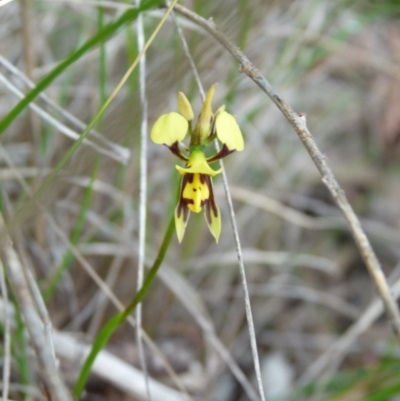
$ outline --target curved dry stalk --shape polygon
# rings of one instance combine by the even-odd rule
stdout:
[[[365,233],[356,214],[347,199],[345,193],[337,181],[323,154],[318,147],[313,137],[307,127],[305,115],[297,113],[286,103],[259,71],[241,51],[227,39],[225,35],[217,28],[212,19],[207,20],[186,8],[180,5],[175,5],[174,10],[202,27],[216,39],[222,46],[226,48],[239,63],[239,70],[249,76],[267,95],[276,105],[293,128],[312,159],[320,174],[322,181],[329,191],[348,223],[350,230],[365,264],[384,304],[386,312],[390,320],[395,333],[400,342],[400,315],[399,311],[379,262]]]

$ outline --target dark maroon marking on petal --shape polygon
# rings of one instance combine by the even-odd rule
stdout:
[[[195,188],[193,188],[193,192],[197,192],[197,189]]]
[[[183,193],[185,188],[188,183],[193,183],[194,178],[194,174],[192,173],[185,173],[182,179],[182,183],[181,187],[179,204],[184,204],[184,205],[187,209],[187,205],[190,204],[194,204],[194,201],[191,199],[185,198],[183,197]],[[180,216],[179,214],[178,217]]]
[[[179,198],[177,212],[177,217],[180,218],[182,211],[184,220],[185,221],[187,220],[188,212],[187,203],[188,203],[183,197],[183,192],[185,187],[187,183],[190,179],[190,174],[185,174],[182,178]]]
[[[183,221],[186,222],[187,222],[189,214],[189,210],[184,198],[181,198],[178,204],[177,217],[180,218],[181,214],[182,212],[183,214]]]
[[[218,215],[218,209],[215,202],[215,198],[214,198],[212,182],[211,177],[207,176],[206,175],[207,185],[209,189],[209,205],[205,205],[210,209],[209,212],[210,214],[211,210],[216,218]],[[210,221],[211,223],[211,219],[210,218]],[[211,214],[210,217],[211,218]]]
[[[187,162],[188,160],[188,158],[184,155],[182,153],[179,147],[178,141],[176,141],[170,146],[163,144],[168,147],[173,154],[182,160]]]
[[[211,157],[207,159],[207,163],[211,163],[221,159],[227,156],[235,151],[236,150],[229,150],[226,145],[224,143],[221,149],[218,153]]]
[[[185,206],[184,204],[183,213],[184,213],[183,216],[183,221],[186,223],[188,221],[189,215],[189,209],[186,204]]]
[[[194,179],[194,173],[185,173],[184,177],[187,177],[187,181],[185,182],[188,182],[192,184]]]
[[[217,216],[218,214],[219,213],[215,213],[215,206],[213,190],[211,177],[207,176],[205,176],[206,184],[208,186],[209,190],[209,198],[204,201],[204,204],[201,205],[204,206],[205,210],[205,215],[207,222],[211,225],[212,223],[212,219],[211,212],[212,208],[215,216]]]
[[[209,177],[205,174],[201,174],[200,172],[200,180],[201,184],[205,184],[207,183],[206,178],[207,177]]]
[[[213,223],[212,222],[210,210],[210,203],[208,199],[207,199],[202,206],[204,206],[205,214],[206,219],[209,224]]]

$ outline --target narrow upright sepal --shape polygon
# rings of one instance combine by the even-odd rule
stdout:
[[[180,112],[186,120],[191,121],[194,119],[194,114],[190,103],[186,97],[182,92],[178,92],[178,108]]]

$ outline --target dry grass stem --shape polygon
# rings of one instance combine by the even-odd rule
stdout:
[[[143,285],[145,265],[146,237],[147,192],[147,158],[148,118],[148,105],[146,91],[146,56],[144,53],[139,62],[139,86],[141,110],[140,143],[140,172],[139,195],[139,230],[138,253],[137,280],[137,291],[139,291]],[[152,400],[149,383],[149,377],[141,334],[142,330],[142,303],[138,303],[135,311],[136,317],[136,338],[139,354],[140,361],[145,380],[147,395],[147,400]],[[145,36],[143,19],[143,15],[139,14],[136,25],[137,41],[138,50],[141,51],[145,44]],[[136,6],[140,6],[140,0],[136,0]]]

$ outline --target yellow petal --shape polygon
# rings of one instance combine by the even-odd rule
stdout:
[[[179,243],[181,243],[184,236],[185,231],[188,221],[190,213],[186,205],[180,200],[178,204],[175,209],[174,215],[175,219],[175,228]]]
[[[210,193],[205,176],[196,173],[191,175],[190,174],[191,180],[187,180],[187,182],[184,189],[183,188],[182,197],[186,200],[187,206],[192,212],[199,213],[202,209],[203,204],[209,199],[209,195]]]
[[[183,175],[187,173],[195,173],[204,174],[210,176],[214,176],[220,173],[223,169],[214,170],[210,167],[204,154],[201,150],[192,151],[186,166],[182,167],[177,165],[176,167],[179,172]]]
[[[244,148],[244,143],[241,131],[237,123],[235,117],[225,111],[220,111],[216,117],[216,122],[215,124],[217,136],[220,141],[227,146],[228,149],[231,150],[242,151]]]
[[[213,84],[207,92],[205,102],[204,100],[203,106],[198,119],[195,131],[199,133],[202,142],[209,136],[212,120],[213,114],[211,104],[212,100],[215,90],[217,84]]]
[[[194,116],[194,114],[190,103],[186,97],[182,92],[178,92],[178,108],[180,112],[185,118],[186,120],[191,121],[193,120]]]
[[[159,117],[154,124],[151,131],[151,138],[154,143],[159,144],[164,144],[170,146],[174,143],[178,141],[179,142],[183,140],[188,130],[188,121],[183,117],[179,114],[175,112],[170,112],[172,113],[165,114]]]
[[[221,216],[219,208],[215,205],[217,212],[216,216],[212,211],[211,214],[211,222],[209,222],[206,217],[206,219],[209,229],[211,233],[214,237],[216,241],[216,243],[218,243],[221,232]]]
[[[211,233],[214,237],[217,243],[218,243],[221,232],[221,214],[219,209],[215,202],[212,185],[211,179],[210,177],[206,177],[208,181],[208,187],[210,192],[209,196],[209,200],[205,204],[205,211],[204,213],[207,224]]]

